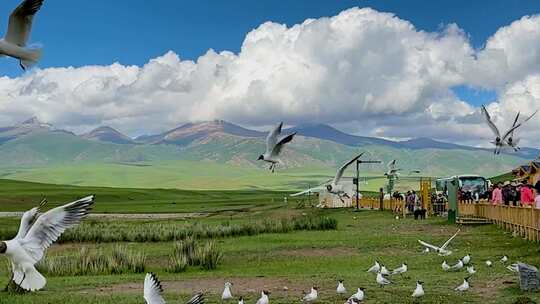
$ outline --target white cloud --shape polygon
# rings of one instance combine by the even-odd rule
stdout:
[[[209,51],[194,61],[182,60],[174,51],[153,59],[143,66],[124,66],[117,63],[107,66],[37,69],[18,78],[0,78],[0,124],[4,125],[35,115],[60,127],[81,131],[102,124],[110,125],[130,134],[160,131],[186,121],[220,118],[251,126],[268,125],[282,119],[289,123],[316,122],[346,125],[362,134],[395,137],[429,136],[472,143],[490,136],[477,109],[458,99],[449,89],[460,84],[499,90],[500,102],[488,106],[501,123],[509,124],[506,113],[540,107],[540,16],[524,17],[497,31],[486,43],[485,49],[477,50],[472,49],[464,30],[452,23],[440,32],[431,33],[418,30],[409,22],[390,14],[368,9],[352,8],[332,17],[307,20],[291,27],[270,22],[264,23],[246,36],[239,53]],[[524,135],[535,134],[540,123],[532,121],[523,131]],[[528,88],[532,93],[517,90],[520,86]]]

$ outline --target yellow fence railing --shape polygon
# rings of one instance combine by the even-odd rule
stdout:
[[[380,199],[376,198],[362,198],[359,202],[360,208],[371,209],[380,209]],[[394,211],[398,209],[401,210],[403,203],[402,201],[393,200],[389,200],[385,199],[384,201],[383,199],[383,209],[386,210],[390,210]]]
[[[527,207],[520,207],[500,205],[493,205],[488,203],[468,204],[464,204],[460,203],[458,208],[459,216],[469,216],[480,217],[488,219],[501,228],[511,231],[528,240],[536,242],[540,242],[540,209],[538,209]]]

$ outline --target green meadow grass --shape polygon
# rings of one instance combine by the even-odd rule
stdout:
[[[175,274],[166,271],[167,257],[173,252],[174,242],[145,243],[121,243],[131,250],[143,252],[147,257],[147,270],[156,272],[165,285],[165,297],[169,303],[184,303],[192,293],[201,289],[207,292],[208,303],[220,303],[219,295],[225,281],[244,282],[233,286],[234,295],[245,295],[248,304],[255,302],[261,288],[268,288],[272,292],[271,303],[299,303],[301,289],[308,290],[311,285],[317,285],[320,289],[321,299],[319,303],[341,303],[345,300],[335,295],[336,280],[343,279],[350,293],[357,287],[366,287],[367,303],[413,303],[411,296],[416,280],[425,280],[426,295],[420,303],[514,303],[518,297],[525,295],[536,302],[540,301],[540,293],[523,294],[518,288],[517,277],[504,268],[498,261],[503,254],[509,255],[511,261],[521,261],[540,266],[540,246],[512,236],[493,226],[462,227],[459,236],[451,243],[455,253],[446,259],[450,265],[469,252],[478,272],[471,280],[472,290],[461,295],[452,290],[467,276],[465,272],[443,272],[440,267],[444,258],[431,254],[422,254],[417,239],[421,239],[436,244],[442,243],[458,228],[439,218],[417,221],[409,218],[396,220],[390,212],[366,211],[305,209],[301,210],[281,208],[240,212],[218,213],[209,217],[189,220],[211,225],[227,222],[234,223],[243,223],[259,219],[280,218],[284,215],[307,216],[327,216],[338,220],[338,229],[327,231],[298,231],[287,233],[275,233],[215,239],[223,252],[223,260],[216,270],[207,271],[196,267],[188,267],[186,272]],[[142,303],[142,284],[145,274],[122,274],[120,275],[62,277],[49,276],[46,290],[34,294],[18,295],[0,293],[0,303],[18,304],[23,303]],[[366,272],[377,258],[391,269],[405,262],[409,264],[409,272],[402,277],[398,276],[390,278],[396,283],[381,289],[376,285],[374,275]],[[62,245],[54,245],[48,254],[52,256],[74,254],[80,246],[110,250],[119,244],[70,243]],[[0,268],[0,287],[8,281],[7,266]],[[488,258],[496,265],[490,269],[486,268],[484,262]],[[188,284],[183,288],[169,288],[178,284]],[[141,221],[132,220],[126,225],[137,225]],[[289,288],[287,294],[281,290],[286,283]],[[4,258],[0,258],[0,265],[5,265]],[[250,288],[241,288],[242,283]]]

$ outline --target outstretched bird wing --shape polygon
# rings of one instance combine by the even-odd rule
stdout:
[[[324,190],[324,188],[322,187],[313,187],[315,188],[311,188],[289,195],[292,197],[300,196],[306,194],[317,193]]]
[[[281,133],[282,125],[283,127],[283,122],[280,122],[268,135],[266,139],[266,153],[270,154],[273,150],[276,144],[277,144],[278,138]]]
[[[482,113],[483,113],[487,123],[490,128],[497,137],[500,137],[500,133],[498,129],[495,124],[494,124],[490,115],[484,105],[482,105],[481,110],[482,108]]]
[[[432,245],[421,240],[418,240],[420,244],[424,246],[425,247],[431,248],[432,249],[436,251],[438,251],[440,248],[434,245]]]
[[[296,134],[296,132],[295,132],[283,138],[276,144],[271,152],[271,156],[275,157],[279,155],[285,144],[291,142],[293,138]]]
[[[163,290],[161,283],[155,274],[151,273],[147,273],[144,282],[144,298],[147,304],[164,304],[166,303],[162,296]]]
[[[46,199],[42,199],[39,206],[31,209],[23,213],[21,220],[19,229],[15,239],[22,240],[27,234],[31,227],[35,222],[39,214],[40,210],[40,208],[44,206],[47,202],[47,200]]]
[[[33,18],[34,16],[41,7],[43,3],[43,0],[24,0],[11,14],[9,18],[8,28],[6,33],[5,40],[11,43],[13,43],[23,48],[26,44],[30,35]]]
[[[46,249],[59,238],[62,233],[67,229],[77,224],[89,214],[94,202],[94,196],[92,195],[76,201],[50,210],[38,217],[35,223],[30,229],[24,239],[20,241],[22,246],[36,262],[41,260]]]
[[[333,183],[336,186],[342,177],[344,172],[347,168],[350,165],[360,158],[364,153],[361,153],[343,165],[338,169],[334,178]]]
[[[204,304],[205,302],[203,293],[198,293],[192,297],[187,303],[188,304]]]
[[[506,140],[516,129],[520,127],[529,120],[533,117],[538,113],[538,110],[535,111],[535,112],[528,117],[523,121],[522,122],[515,125],[509,130],[506,132],[502,138],[504,140]]]
[[[441,247],[442,250],[444,250],[450,243],[458,234],[460,231],[460,229],[458,229],[455,234],[446,241]]]

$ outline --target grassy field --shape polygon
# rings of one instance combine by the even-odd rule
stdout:
[[[440,267],[443,257],[422,254],[417,239],[421,239],[437,244],[441,243],[458,228],[437,217],[418,222],[408,218],[396,220],[389,212],[368,211],[301,209],[279,206],[276,199],[272,204],[272,193],[253,191],[231,197],[236,203],[227,203],[227,192],[222,193],[223,200],[210,200],[202,204],[200,199],[193,199],[191,203],[179,203],[173,208],[178,212],[193,212],[198,208],[213,211],[208,217],[178,220],[122,220],[121,225],[115,220],[96,220],[107,229],[131,229],[143,225],[177,225],[196,224],[211,225],[238,224],[290,217],[326,216],[338,220],[338,229],[325,231],[292,231],[288,233],[269,233],[216,239],[225,256],[216,270],[209,271],[189,266],[186,272],[175,274],[166,272],[168,256],[173,249],[173,242],[138,242],[120,243],[132,251],[144,253],[147,257],[145,270],[157,273],[164,283],[168,303],[183,303],[192,293],[203,289],[207,294],[208,303],[220,303],[219,296],[225,281],[234,282],[233,293],[247,297],[247,303],[254,303],[261,288],[270,289],[272,303],[294,303],[299,301],[302,290],[308,290],[312,284],[320,288],[321,299],[319,303],[344,303],[335,293],[336,281],[343,278],[350,293],[358,287],[366,287],[367,303],[412,303],[411,294],[418,279],[425,281],[426,296],[421,303],[513,303],[522,295],[539,302],[540,293],[523,294],[518,290],[517,277],[504,268],[498,261],[503,254],[509,255],[511,261],[521,261],[540,266],[540,246],[518,239],[492,226],[464,227],[453,243],[455,254],[446,258],[449,264],[455,263],[460,256],[470,253],[478,272],[471,280],[472,289],[463,295],[452,291],[466,276],[465,272],[443,272]],[[48,276],[48,284],[45,290],[34,294],[19,295],[0,293],[0,303],[18,304],[23,303],[142,303],[142,285],[144,274],[125,273],[116,275],[71,276]],[[161,194],[165,202],[170,190],[147,190],[123,189],[107,194],[111,189],[93,188],[104,193],[98,195],[96,210],[114,210],[101,204],[101,200],[118,198],[114,206],[133,206],[134,210],[148,210],[144,207],[152,196]],[[408,263],[410,271],[402,277],[391,277],[395,284],[381,289],[376,285],[374,276],[366,271],[377,258],[392,269],[404,262]],[[66,243],[52,247],[48,254],[52,256],[72,256],[83,247],[107,252],[119,244],[111,243]],[[71,195],[78,196],[80,189],[64,186],[47,186],[47,195],[63,201]],[[29,184],[25,190],[12,181],[11,189],[33,200],[39,197],[41,184]],[[4,257],[0,257],[0,287],[8,281],[7,263]],[[12,233],[18,219],[1,219],[0,229]],[[2,181],[2,199],[11,192],[8,181]],[[486,259],[494,260],[495,266],[489,269],[483,264]],[[175,195],[182,197],[187,194],[179,190]],[[253,208],[253,202],[259,202],[258,208]],[[131,201],[122,196],[132,196]]]
[[[149,163],[145,165],[121,164],[77,164],[21,169],[3,169],[2,178],[36,182],[85,186],[99,186],[133,188],[166,188],[203,190],[207,189],[220,190],[259,190],[292,191],[304,189],[315,186],[333,177],[336,169],[318,167],[286,168],[278,168],[274,175],[265,169],[244,167],[210,162],[192,161],[170,161]],[[387,181],[382,175],[377,176],[361,173],[366,178],[362,178],[361,189],[367,191],[378,191],[379,187],[384,187]],[[345,176],[351,176],[355,174],[353,168],[348,170]]]

